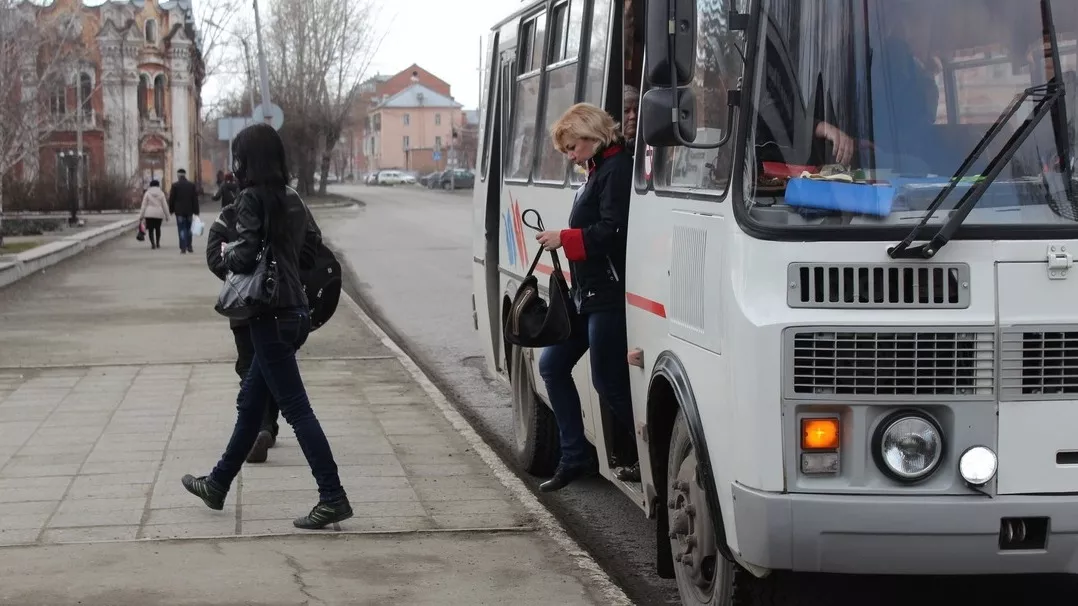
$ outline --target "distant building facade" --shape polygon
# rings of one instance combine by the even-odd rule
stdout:
[[[348,151],[349,165],[346,172],[353,175],[391,168],[416,171],[435,170],[446,165],[455,125],[459,125],[462,106],[451,97],[451,85],[419,66],[414,64],[393,75],[374,76],[361,84],[350,118],[339,145]]]
[[[40,19],[61,10],[79,18],[79,43],[86,50],[78,67],[73,66],[66,82],[49,90],[26,91],[30,94],[48,95],[48,108],[60,125],[17,170],[23,179],[55,179],[60,189],[76,181],[77,157],[76,140],[81,126],[83,146],[84,183],[91,187],[96,180],[121,180],[133,189],[155,178],[167,186],[181,167],[197,182],[201,169],[200,100],[204,71],[190,0],[108,0],[103,4],[88,7],[82,0],[53,0],[51,5],[35,7]],[[80,98],[83,110],[81,122],[74,119]]]

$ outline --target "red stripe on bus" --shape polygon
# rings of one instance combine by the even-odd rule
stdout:
[[[626,295],[626,300],[628,304],[663,318],[667,318],[665,308],[663,304],[649,299],[636,294],[627,292]]]
[[[518,252],[521,263],[524,267],[528,265],[528,255],[525,240],[524,229],[518,202],[512,199],[514,222],[514,227],[518,243]]]
[[[554,269],[552,266],[540,263],[536,267],[536,271],[543,274],[548,275],[553,275]],[[567,283],[571,283],[571,281],[569,273],[563,270],[562,273]]]

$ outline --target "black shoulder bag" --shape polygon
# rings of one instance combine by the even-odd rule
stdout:
[[[251,273],[240,274],[230,271],[227,274],[214,309],[223,316],[236,320],[247,320],[272,310],[277,305],[279,283],[277,266],[272,250],[270,212],[264,209],[264,232],[262,248],[257,257],[257,264]]]
[[[534,348],[546,347],[567,341],[571,337],[577,314],[560,263],[559,256],[556,251],[550,251],[553,269],[549,282],[549,302],[540,298],[538,282],[534,272],[545,250],[540,247],[522,283],[513,298],[503,331],[507,342],[521,347]],[[544,228],[540,214],[533,209],[526,209],[522,215],[522,222],[530,228],[543,232]],[[536,225],[529,224],[526,219],[530,212],[536,214]]]

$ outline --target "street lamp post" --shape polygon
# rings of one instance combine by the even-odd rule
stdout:
[[[260,72],[262,105],[263,111],[264,121],[268,124],[272,123],[272,118],[270,114],[271,102],[269,86],[269,82],[268,67],[264,51],[260,17],[258,6],[258,0],[252,0],[254,9],[256,24],[256,34],[259,66]]]
[[[83,97],[82,74],[81,68],[76,74],[76,141],[77,153],[75,157],[76,167],[76,195],[73,200],[69,221],[69,225],[76,226],[78,221],[77,213],[83,202],[83,165],[82,160],[84,152],[83,129]]]

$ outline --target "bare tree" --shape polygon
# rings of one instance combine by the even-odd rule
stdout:
[[[227,65],[233,64],[237,58],[236,38],[238,26],[241,26],[239,15],[241,9],[245,8],[246,4],[235,0],[203,0],[195,4],[195,19],[198,24],[197,30],[200,35],[205,77],[209,78],[221,73]]]
[[[266,36],[271,85],[275,93],[275,99],[285,112],[286,118],[282,134],[289,143],[289,150],[300,193],[309,194],[314,190],[313,180],[316,170],[320,173],[319,192],[324,193],[334,147],[338,142],[356,96],[357,87],[364,77],[381,39],[375,32],[375,10],[370,0],[275,0],[271,5]]]
[[[385,35],[376,33],[374,26],[377,16],[371,3],[367,0],[354,0],[343,2],[328,2],[331,12],[329,22],[332,26],[327,33],[331,47],[331,63],[328,70],[325,92],[320,105],[324,139],[320,169],[319,195],[325,195],[328,175],[333,153],[351,113],[358,93],[358,87],[367,74],[373,57]]]
[[[82,16],[78,10],[48,9],[19,0],[0,0],[0,223],[2,223],[5,181],[11,179],[15,168],[22,164],[26,173],[29,166],[36,166],[39,149],[57,130],[71,130],[75,125],[77,113],[66,112],[66,98],[68,87],[74,85],[79,100],[94,92],[85,90],[78,75],[80,67],[89,67],[82,58],[87,52],[80,42]],[[59,107],[52,107],[54,99]]]

